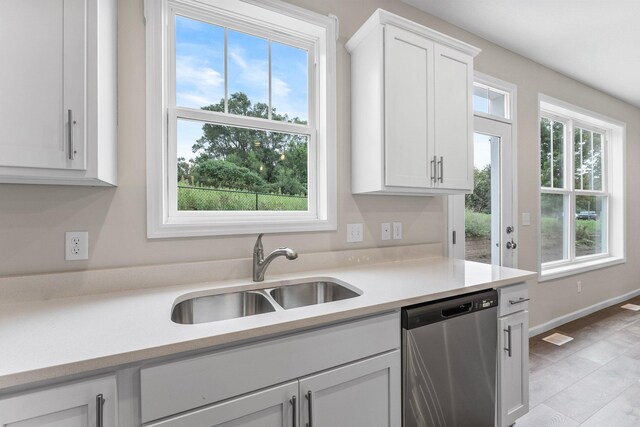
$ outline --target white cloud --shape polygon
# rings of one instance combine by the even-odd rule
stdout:
[[[209,66],[202,60],[195,57],[187,56],[180,56],[176,58],[176,73],[177,95],[180,105],[190,107],[199,108],[205,105],[217,102],[222,98],[224,91],[224,79],[222,74]]]
[[[273,97],[287,97],[291,90],[288,84],[284,81],[278,78],[272,76],[272,93]]]

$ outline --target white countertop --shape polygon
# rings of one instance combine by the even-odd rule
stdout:
[[[535,278],[537,273],[440,257],[398,261],[351,267],[311,271],[270,277],[260,283],[253,283],[250,278],[57,299],[22,302],[2,306],[0,316],[0,389],[144,360],[269,335],[399,308],[403,306],[479,290],[504,286]],[[273,287],[273,282],[307,277],[334,278],[362,291],[362,295],[351,299],[234,319],[191,325],[174,324],[169,317],[176,298],[188,293],[197,292],[206,294]]]

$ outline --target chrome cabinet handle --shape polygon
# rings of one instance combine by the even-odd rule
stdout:
[[[290,400],[290,402],[292,406],[292,414],[293,412],[292,419],[292,427],[296,427],[297,423],[297,398],[294,394]]]
[[[512,357],[512,336],[511,338],[512,332],[512,327],[508,325],[507,329],[504,330],[504,332],[507,332],[508,338],[508,347],[504,348],[504,350],[508,352],[508,357]]]
[[[437,180],[437,175],[436,168],[437,158],[434,154],[433,158],[430,163],[431,165],[431,181],[435,183]]]
[[[512,306],[513,305],[525,302],[531,300],[528,298],[522,298],[522,297],[518,300],[509,300],[509,302]]]
[[[312,414],[313,416],[312,407],[312,393],[310,389],[305,396],[308,401],[308,422],[305,427],[313,427],[312,420]]]
[[[443,161],[443,156],[440,156],[440,159],[438,163],[440,166],[440,175],[438,179],[440,183],[443,183],[443,176],[444,176],[443,172],[444,166],[443,168],[444,159]]]
[[[96,397],[96,427],[103,427],[104,416],[103,411],[103,406],[105,402],[105,400],[102,394],[98,394]]]
[[[76,122],[73,118],[73,112],[70,108],[68,111],[68,132],[69,156],[69,160],[74,160],[76,152],[75,148],[74,127]]]

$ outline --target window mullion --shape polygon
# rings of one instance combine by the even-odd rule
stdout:
[[[228,113],[228,100],[229,96],[228,83],[229,79],[228,72],[228,30],[225,26],[224,31],[224,88],[225,92],[224,99],[224,113]]]
[[[272,121],[272,42],[269,38],[268,43],[268,119]]]

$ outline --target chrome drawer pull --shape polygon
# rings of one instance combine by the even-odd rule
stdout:
[[[518,300],[509,300],[509,303],[513,305],[525,302],[531,300],[528,298],[522,298],[522,297]]]

